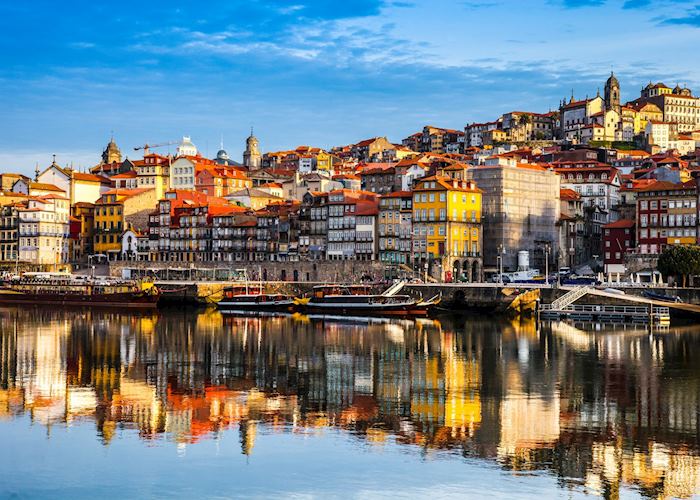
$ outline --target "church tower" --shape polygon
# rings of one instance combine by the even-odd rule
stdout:
[[[255,170],[261,168],[261,154],[259,150],[259,142],[257,138],[253,135],[253,130],[251,127],[251,132],[250,136],[246,139],[246,149],[243,155],[243,165],[250,170]]]
[[[606,110],[613,110],[619,113],[621,112],[620,103],[620,85],[618,80],[615,76],[613,72],[611,72],[611,75],[606,82],[605,87],[605,106]]]
[[[102,164],[110,164],[116,162],[121,162],[121,153],[118,147],[114,141],[113,136],[110,141],[102,153]]]

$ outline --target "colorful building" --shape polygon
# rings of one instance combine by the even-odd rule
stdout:
[[[444,176],[432,176],[418,180],[413,191],[413,246],[414,264],[419,263],[422,267],[419,271],[426,272],[436,278],[465,279],[472,281],[480,281],[482,277],[482,239],[481,230],[482,192],[473,181],[459,180]]]

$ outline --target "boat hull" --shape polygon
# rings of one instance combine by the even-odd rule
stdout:
[[[310,302],[305,305],[299,307],[300,312],[308,314],[342,315],[355,316],[387,316],[410,317],[423,317],[428,316],[429,308],[415,304],[379,304],[375,305],[365,304],[348,304],[344,305],[336,304],[322,304]]]
[[[258,311],[263,312],[293,312],[294,308],[294,301],[288,301],[263,303],[249,302],[230,302],[222,301],[217,304],[218,309],[222,312],[234,312],[245,311],[254,312]]]
[[[156,308],[160,295],[139,292],[131,293],[96,294],[92,295],[84,294],[58,294],[18,292],[0,290],[0,305],[42,305],[79,306],[107,308],[150,309]]]

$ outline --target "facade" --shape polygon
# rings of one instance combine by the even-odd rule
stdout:
[[[145,154],[142,160],[134,162],[134,170],[136,173],[136,185],[132,188],[147,189],[155,189],[155,193],[156,199],[161,199],[170,186],[171,158],[152,153],[150,154]]]
[[[482,136],[485,144],[491,144],[508,141],[515,142],[519,142],[552,140],[555,135],[555,117],[553,113],[544,114],[528,112],[513,111],[502,116],[501,121],[503,130],[495,129],[486,133],[486,136]]]
[[[465,135],[464,131],[443,128],[431,126],[425,126],[421,132],[408,137],[402,141],[403,145],[416,152],[441,154],[450,153],[460,153],[464,151],[464,141]]]
[[[106,191],[110,188],[109,182],[103,177],[97,175],[78,172],[70,168],[62,168],[54,162],[37,177],[37,182],[41,184],[57,186],[69,199],[72,204],[82,202],[93,203]]]
[[[246,188],[252,188],[252,181],[248,178],[244,172],[238,169],[229,167],[211,167],[203,167],[195,176],[196,182],[196,189],[210,196],[223,197],[233,192]]]
[[[0,207],[0,262],[6,262],[15,261],[19,258],[18,247],[19,213],[19,209],[24,207],[20,204],[12,204]]]
[[[661,253],[667,245],[684,245],[697,244],[698,198],[697,184],[693,179],[684,183],[673,183],[665,181],[659,181],[644,187],[640,187],[637,191],[637,218],[636,222],[638,249],[639,253],[655,255]]]
[[[656,105],[663,112],[663,121],[674,124],[678,132],[689,132],[700,129],[700,98],[693,96],[691,90],[687,88],[683,89],[678,86],[672,89],[660,83],[642,91],[642,96],[640,100]]]
[[[85,260],[89,256],[94,254],[94,219],[95,207],[93,203],[82,202],[74,204],[71,208],[71,217],[72,221],[71,236],[73,243],[71,250],[71,261],[78,262]]]
[[[603,256],[604,270],[607,273],[626,273],[625,260],[625,256],[627,252],[635,248],[636,231],[635,230],[635,221],[630,219],[620,219],[620,220],[607,224],[603,228],[603,242],[604,252]]]
[[[26,263],[56,267],[69,261],[69,213],[70,207],[68,198],[58,195],[45,195],[45,196],[28,199],[26,208],[18,208],[19,260]]]
[[[570,189],[562,188],[560,191],[560,246],[559,265],[575,269],[584,263],[585,254],[581,251],[585,246],[585,228],[583,202],[580,194],[575,191]]]
[[[620,191],[621,182],[619,172],[613,167],[598,164],[589,166],[567,166],[554,169],[561,176],[561,188],[570,189],[580,194],[584,211],[584,238],[582,247],[578,247],[584,260],[594,259],[601,256],[602,246],[602,226],[619,219]]]
[[[301,260],[325,260],[327,248],[328,220],[328,192],[309,191],[303,196],[299,214],[299,255]]]
[[[109,260],[115,260],[120,258],[122,254],[122,236],[125,230],[131,229],[139,233],[146,230],[148,226],[148,216],[156,204],[155,189],[143,189],[123,190],[115,189],[105,193],[94,205],[93,251],[97,254],[106,255]]]
[[[361,183],[362,189],[368,191],[379,194],[385,194],[394,191],[400,187],[400,179],[397,187],[396,168],[391,164],[368,164],[360,173]]]
[[[459,180],[444,176],[430,176],[418,180],[413,191],[413,259],[418,271],[426,272],[437,279],[465,279],[469,281],[482,281],[482,192],[473,181]]]
[[[253,260],[254,242],[257,220],[253,212],[240,207],[223,207],[220,212],[212,214],[212,260],[222,262],[244,262]]]
[[[351,146],[350,151],[351,155],[359,161],[369,162],[382,157],[384,151],[396,149],[396,147],[385,137],[375,137],[373,138],[361,141],[356,144]]]
[[[401,266],[408,267],[411,262],[412,252],[411,246],[412,238],[412,210],[413,193],[409,191],[398,191],[381,196],[379,201],[378,224],[378,259],[386,264],[396,267]]]
[[[560,217],[560,179],[553,169],[533,164],[519,163],[513,160],[501,158],[490,160],[484,165],[470,167],[466,173],[467,177],[475,181],[483,193],[483,226],[484,230],[483,245],[484,266],[494,272],[498,269],[498,255],[502,258],[504,271],[517,271],[518,264],[517,259],[518,251],[527,250],[531,252],[530,262],[544,270],[544,250],[548,244],[552,256],[558,255],[559,230],[557,223]]]
[[[575,101],[572,97],[568,103],[562,103],[560,110],[560,116],[561,136],[569,142],[578,143],[582,143],[582,129],[587,126],[593,125],[591,118],[594,115],[603,112],[605,105],[603,98],[597,95],[595,98]]]
[[[328,196],[328,214],[327,247],[326,255],[328,260],[356,260],[365,259],[370,260],[374,258],[376,218],[378,211],[378,199],[374,193],[342,189],[330,192]]]

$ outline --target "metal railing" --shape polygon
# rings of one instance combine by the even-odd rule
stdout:
[[[568,292],[562,296],[554,300],[549,306],[554,310],[561,310],[566,307],[572,304],[577,300],[585,295],[591,291],[591,287],[587,286],[578,287]]]

